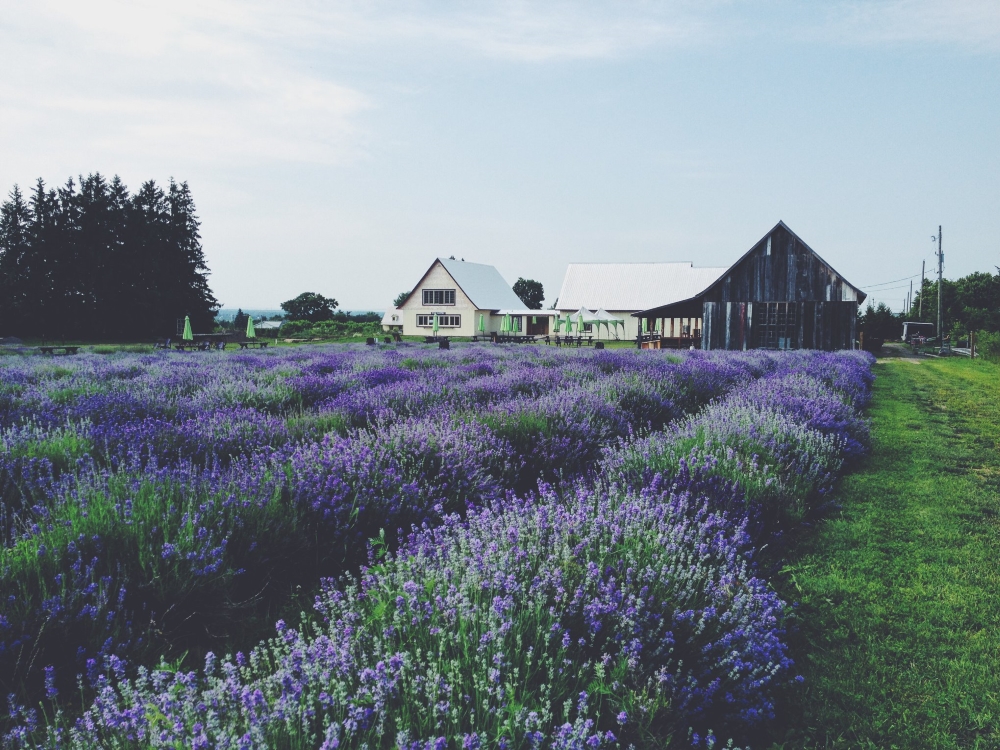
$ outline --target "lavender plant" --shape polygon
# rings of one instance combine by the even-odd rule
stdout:
[[[772,688],[791,677],[781,634],[781,604],[755,571],[750,553],[763,528],[779,519],[785,528],[825,500],[847,461],[865,452],[867,427],[859,412],[871,393],[870,356],[857,354],[583,352],[472,347],[451,352],[340,348],[277,352],[82,356],[58,365],[30,356],[0,360],[0,689],[15,693],[4,721],[10,746],[40,742],[110,743],[173,742],[194,746],[321,745],[579,746],[614,742],[699,744],[743,733],[773,712]],[[325,575],[318,613],[254,652],[251,661],[191,673],[190,660],[254,645],[278,615],[291,622]],[[351,669],[290,677],[297,653],[310,653],[325,639],[336,642]],[[225,702],[216,695],[230,678],[249,693]],[[377,565],[362,571],[370,538],[379,539]],[[467,649],[448,651],[456,631],[474,637]],[[182,671],[150,670],[163,656]],[[413,524],[422,529],[407,541],[395,531]],[[489,632],[500,650],[475,645]]]

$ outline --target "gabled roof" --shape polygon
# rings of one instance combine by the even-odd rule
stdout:
[[[840,276],[844,283],[856,290],[859,306],[868,295],[852,285],[802,239],[781,220],[780,221],[728,268],[722,269],[722,272],[703,289],[699,292],[683,298],[672,300],[666,300],[655,306],[649,306],[633,314],[633,317],[645,317],[654,314],[661,315],[665,312],[663,308],[674,305],[685,307],[702,297],[723,280],[728,273],[754,252],[763,241],[769,237],[779,228],[783,228],[806,249],[833,272]]]
[[[434,262],[439,262],[450,275],[476,308],[481,310],[522,309],[524,304],[494,266],[450,259],[439,258]],[[411,297],[421,285],[426,273],[411,292]]]
[[[626,311],[646,309],[666,301],[676,301],[693,295],[721,276],[728,269],[711,267],[694,267],[691,262],[671,262],[667,263],[573,263],[568,266],[558,298],[558,310],[576,310],[582,308]]]

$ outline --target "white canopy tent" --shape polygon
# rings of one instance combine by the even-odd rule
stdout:
[[[624,332],[625,321],[609,313],[604,308],[600,308],[595,312],[595,317],[598,319],[599,323],[605,325],[609,330],[614,329],[615,337],[617,340],[617,328],[620,324]],[[601,329],[598,326],[598,331]]]

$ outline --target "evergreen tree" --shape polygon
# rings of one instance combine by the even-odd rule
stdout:
[[[171,182],[167,193],[150,180],[133,196],[117,176],[109,182],[97,172],[75,183],[71,178],[59,191],[49,190],[40,178],[27,202],[16,186],[0,209],[0,302],[3,328],[11,334],[41,335],[65,337],[133,338],[172,334],[176,320],[190,314],[195,329],[210,330],[218,305],[208,285],[206,266],[193,199],[188,184]]]
[[[32,306],[29,269],[31,248],[30,230],[31,218],[30,208],[19,188],[15,185],[7,200],[0,208],[0,332],[12,335],[22,330],[24,322]]]

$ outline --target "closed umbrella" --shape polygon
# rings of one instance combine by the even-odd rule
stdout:
[[[432,330],[435,336],[436,336],[439,330],[439,318],[437,314],[433,314],[433,319]]]
[[[554,327],[554,332],[559,334],[562,323],[561,317],[557,314],[553,317]]]
[[[566,329],[567,333],[571,333],[573,328],[573,323],[571,315],[567,313],[565,324],[566,324]]]
[[[193,334],[192,330],[189,316],[185,316],[185,321],[182,339],[188,341],[193,341]]]
[[[584,319],[582,314],[578,314],[577,319],[577,328],[578,334],[582,334],[584,327]]]
[[[248,316],[247,322],[246,335],[247,339],[252,339],[256,337],[254,324],[253,321],[252,316]]]
[[[484,334],[486,330],[485,321],[485,317],[482,313],[479,316],[479,329],[478,329],[481,334]]]

